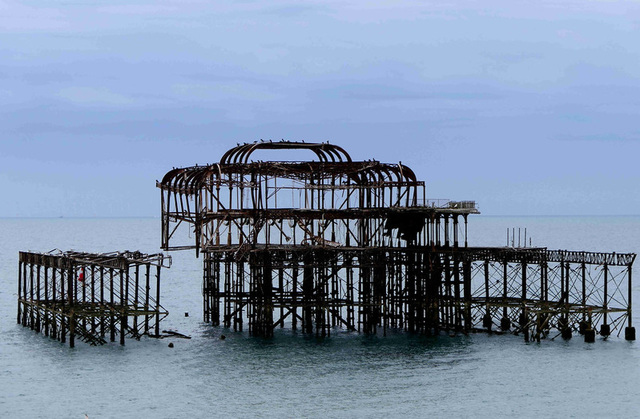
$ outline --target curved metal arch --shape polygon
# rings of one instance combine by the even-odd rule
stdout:
[[[414,183],[418,182],[415,173],[408,167],[401,164],[387,164],[376,162],[372,165],[363,167],[351,173],[346,173],[348,179],[355,184],[362,185],[373,185],[387,182],[410,183]]]
[[[195,194],[195,189],[196,185],[195,178],[202,172],[202,168],[198,167],[180,174],[182,175],[178,178],[179,186],[188,194]]]
[[[242,144],[227,151],[222,157],[220,163],[223,164],[236,164],[240,163],[247,164],[250,156],[254,151],[259,150],[296,149],[306,149],[315,153],[321,162],[353,162],[350,156],[343,148],[327,143],[309,143],[282,141],[280,142],[259,142],[248,144]]]
[[[375,162],[376,164],[372,166],[364,167],[358,171],[360,175],[361,182],[365,184],[377,184],[385,182],[386,179],[391,179],[393,171],[391,166]]]
[[[178,174],[186,170],[189,170],[186,168],[174,168],[165,174],[162,179],[161,184],[161,185],[165,186],[169,184]]]
[[[340,147],[325,143],[270,142],[266,143],[249,143],[240,145],[226,152],[218,164],[174,169],[166,173],[162,180],[163,187],[176,189],[188,194],[192,194],[206,186],[207,179],[222,178],[222,165],[229,164],[246,164],[253,152],[259,149],[307,149],[313,151],[321,160],[319,164],[337,165],[332,171],[344,164],[353,163],[347,152]],[[358,168],[351,165],[344,167],[344,173],[351,182],[362,185],[390,182],[411,183],[417,182],[417,178],[412,169],[400,163],[396,164],[387,164],[374,161],[361,162],[362,166]]]
[[[176,188],[188,193],[189,188],[188,179],[189,177],[193,175],[194,171],[193,170],[189,170],[179,174],[179,175],[175,180],[174,184]]]
[[[387,164],[383,164],[378,170],[379,170],[381,174],[385,174],[387,180],[392,181],[394,180],[398,181],[400,177],[398,171],[392,166]],[[385,181],[384,177],[382,180]]]
[[[351,157],[346,150],[339,146],[326,143],[322,145],[330,147],[330,151],[335,154],[338,159],[338,161],[343,162],[352,162],[352,161]]]
[[[287,149],[307,149],[313,151],[318,157],[321,162],[326,162],[328,161],[326,156],[318,146],[322,144],[310,143],[288,142],[273,143],[269,142],[267,143],[256,143],[252,144],[248,150],[243,155],[243,159],[242,163],[247,164],[250,156],[253,152],[260,149],[264,150]]]
[[[194,190],[200,190],[204,188],[206,183],[206,178],[207,180],[212,172],[213,174],[212,166],[206,166],[194,173],[194,175],[190,178],[190,182]]]
[[[237,154],[241,152],[242,150],[243,149],[249,146],[249,144],[241,144],[243,145],[239,145],[236,147],[232,148],[225,152],[220,161],[223,164],[229,164],[233,162],[229,160],[233,158],[237,158]]]
[[[403,177],[407,180],[413,182],[417,182],[417,176],[416,176],[414,171],[409,167],[400,163],[399,162],[397,166],[400,171],[401,171],[402,177]]]

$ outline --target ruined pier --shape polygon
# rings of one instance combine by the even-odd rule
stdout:
[[[92,345],[102,345],[109,340],[113,342],[119,337],[120,344],[125,345],[125,336],[139,338],[143,335],[159,335],[159,323],[168,313],[160,304],[160,275],[162,267],[170,267],[171,258],[160,254],[151,255],[128,251],[97,254],[71,251],[54,251],[47,253],[19,252],[18,303],[17,323],[65,343],[68,338],[69,346],[74,347],[76,338]]]
[[[342,147],[326,143],[278,142],[243,143],[225,153],[218,164],[171,169],[157,185],[161,190],[163,250],[193,249],[203,256],[203,310],[205,322],[269,338],[276,328],[289,327],[326,337],[337,327],[372,334],[398,329],[427,334],[440,332],[465,333],[476,331],[522,333],[527,340],[559,336],[569,338],[577,331],[588,341],[622,332],[627,340],[635,340],[631,311],[633,254],[570,251],[525,247],[471,247],[468,238],[468,217],[479,212],[474,201],[428,200],[424,184],[407,165],[382,163],[375,160],[354,161]],[[289,152],[306,153],[309,159],[286,160],[282,156]]]

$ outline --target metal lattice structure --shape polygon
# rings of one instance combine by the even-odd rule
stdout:
[[[370,333],[396,328],[429,334],[443,329],[467,332],[474,329],[491,330],[496,319],[502,330],[522,330],[528,339],[530,329],[538,338],[554,327],[568,337],[573,326],[583,332],[599,325],[604,336],[621,327],[624,320],[631,329],[631,267],[636,255],[552,251],[542,248],[473,248],[468,245],[467,231],[468,215],[479,213],[473,201],[426,200],[426,186],[407,165],[381,163],[374,160],[354,161],[344,149],[327,143],[301,143],[281,141],[238,145],[225,153],[218,164],[172,169],[158,184],[162,199],[162,248],[166,250],[191,249],[204,255],[203,295],[205,321],[243,331],[245,321],[251,334],[270,337],[275,327],[301,327],[304,332],[327,336],[335,326]],[[292,150],[315,157],[309,160],[286,161],[278,156]],[[256,153],[270,156],[268,161],[255,160]]]
[[[54,251],[47,253],[19,252],[18,305],[17,321],[25,326],[65,343],[68,337],[70,346],[74,347],[76,337],[92,345],[99,345],[107,342],[107,337],[113,342],[119,334],[120,343],[124,345],[126,336],[138,338],[144,335],[159,335],[159,323],[169,314],[160,304],[160,278],[161,268],[170,266],[171,258],[160,254],[149,255],[130,251],[97,254],[71,251],[65,252]]]

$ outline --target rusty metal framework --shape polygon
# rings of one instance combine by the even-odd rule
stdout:
[[[160,254],[149,255],[138,252],[117,252],[98,254],[71,251],[65,252],[57,250],[47,253],[19,252],[18,302],[18,323],[65,343],[68,336],[70,346],[74,347],[76,337],[92,345],[106,344],[107,334],[112,342],[119,336],[121,345],[125,344],[125,335],[139,339],[143,335],[159,336],[159,323],[169,314],[160,304],[160,278],[161,268],[170,266],[171,258]]]
[[[327,143],[281,142],[243,143],[225,153],[218,164],[172,169],[160,181],[162,212],[162,248],[166,250],[191,249],[204,254],[203,297],[205,321],[242,331],[246,321],[250,334],[269,337],[277,327],[302,328],[303,332],[327,335],[336,327],[371,333],[396,328],[429,334],[443,330],[466,332],[479,329],[524,332],[526,339],[546,337],[552,328],[569,338],[572,329],[591,333],[598,325],[604,337],[626,325],[626,338],[636,338],[631,323],[631,268],[636,254],[618,254],[554,251],[543,248],[469,248],[467,233],[468,215],[479,213],[474,201],[427,200],[425,185],[408,166],[400,164],[385,164],[374,160],[354,161],[344,149]],[[286,161],[279,156],[292,150],[314,157],[309,160]],[[255,154],[267,154],[270,158],[264,161],[255,159]]]

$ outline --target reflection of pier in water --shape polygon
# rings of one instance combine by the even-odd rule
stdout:
[[[18,305],[18,323],[63,342],[68,338],[70,346],[74,347],[76,337],[92,345],[105,344],[107,338],[113,342],[119,334],[120,343],[124,344],[126,336],[137,338],[143,335],[159,334],[159,323],[168,314],[160,304],[160,272],[162,267],[169,267],[171,259],[161,254],[148,255],[137,252],[118,252],[99,254],[57,251],[46,254],[19,252]]]
[[[584,334],[587,341],[625,329],[625,339],[636,339],[631,320],[631,285],[634,254],[557,251],[540,248],[469,248],[467,236],[468,215],[478,213],[474,201],[427,200],[425,183],[418,180],[410,168],[401,164],[386,164],[372,160],[355,162],[343,148],[328,144],[281,142],[248,143],[229,150],[218,164],[175,169],[167,173],[158,185],[162,192],[162,246],[164,250],[192,249],[204,255],[204,313],[205,321],[242,331],[246,321],[250,334],[269,337],[275,328],[285,326],[325,336],[335,327],[381,334],[392,328],[429,334],[444,330],[466,333],[473,330],[522,332],[526,339],[560,335],[568,339],[574,330]],[[250,160],[255,151],[275,157],[293,150],[315,153],[313,161]],[[178,242],[181,229],[195,233],[195,242]]]

